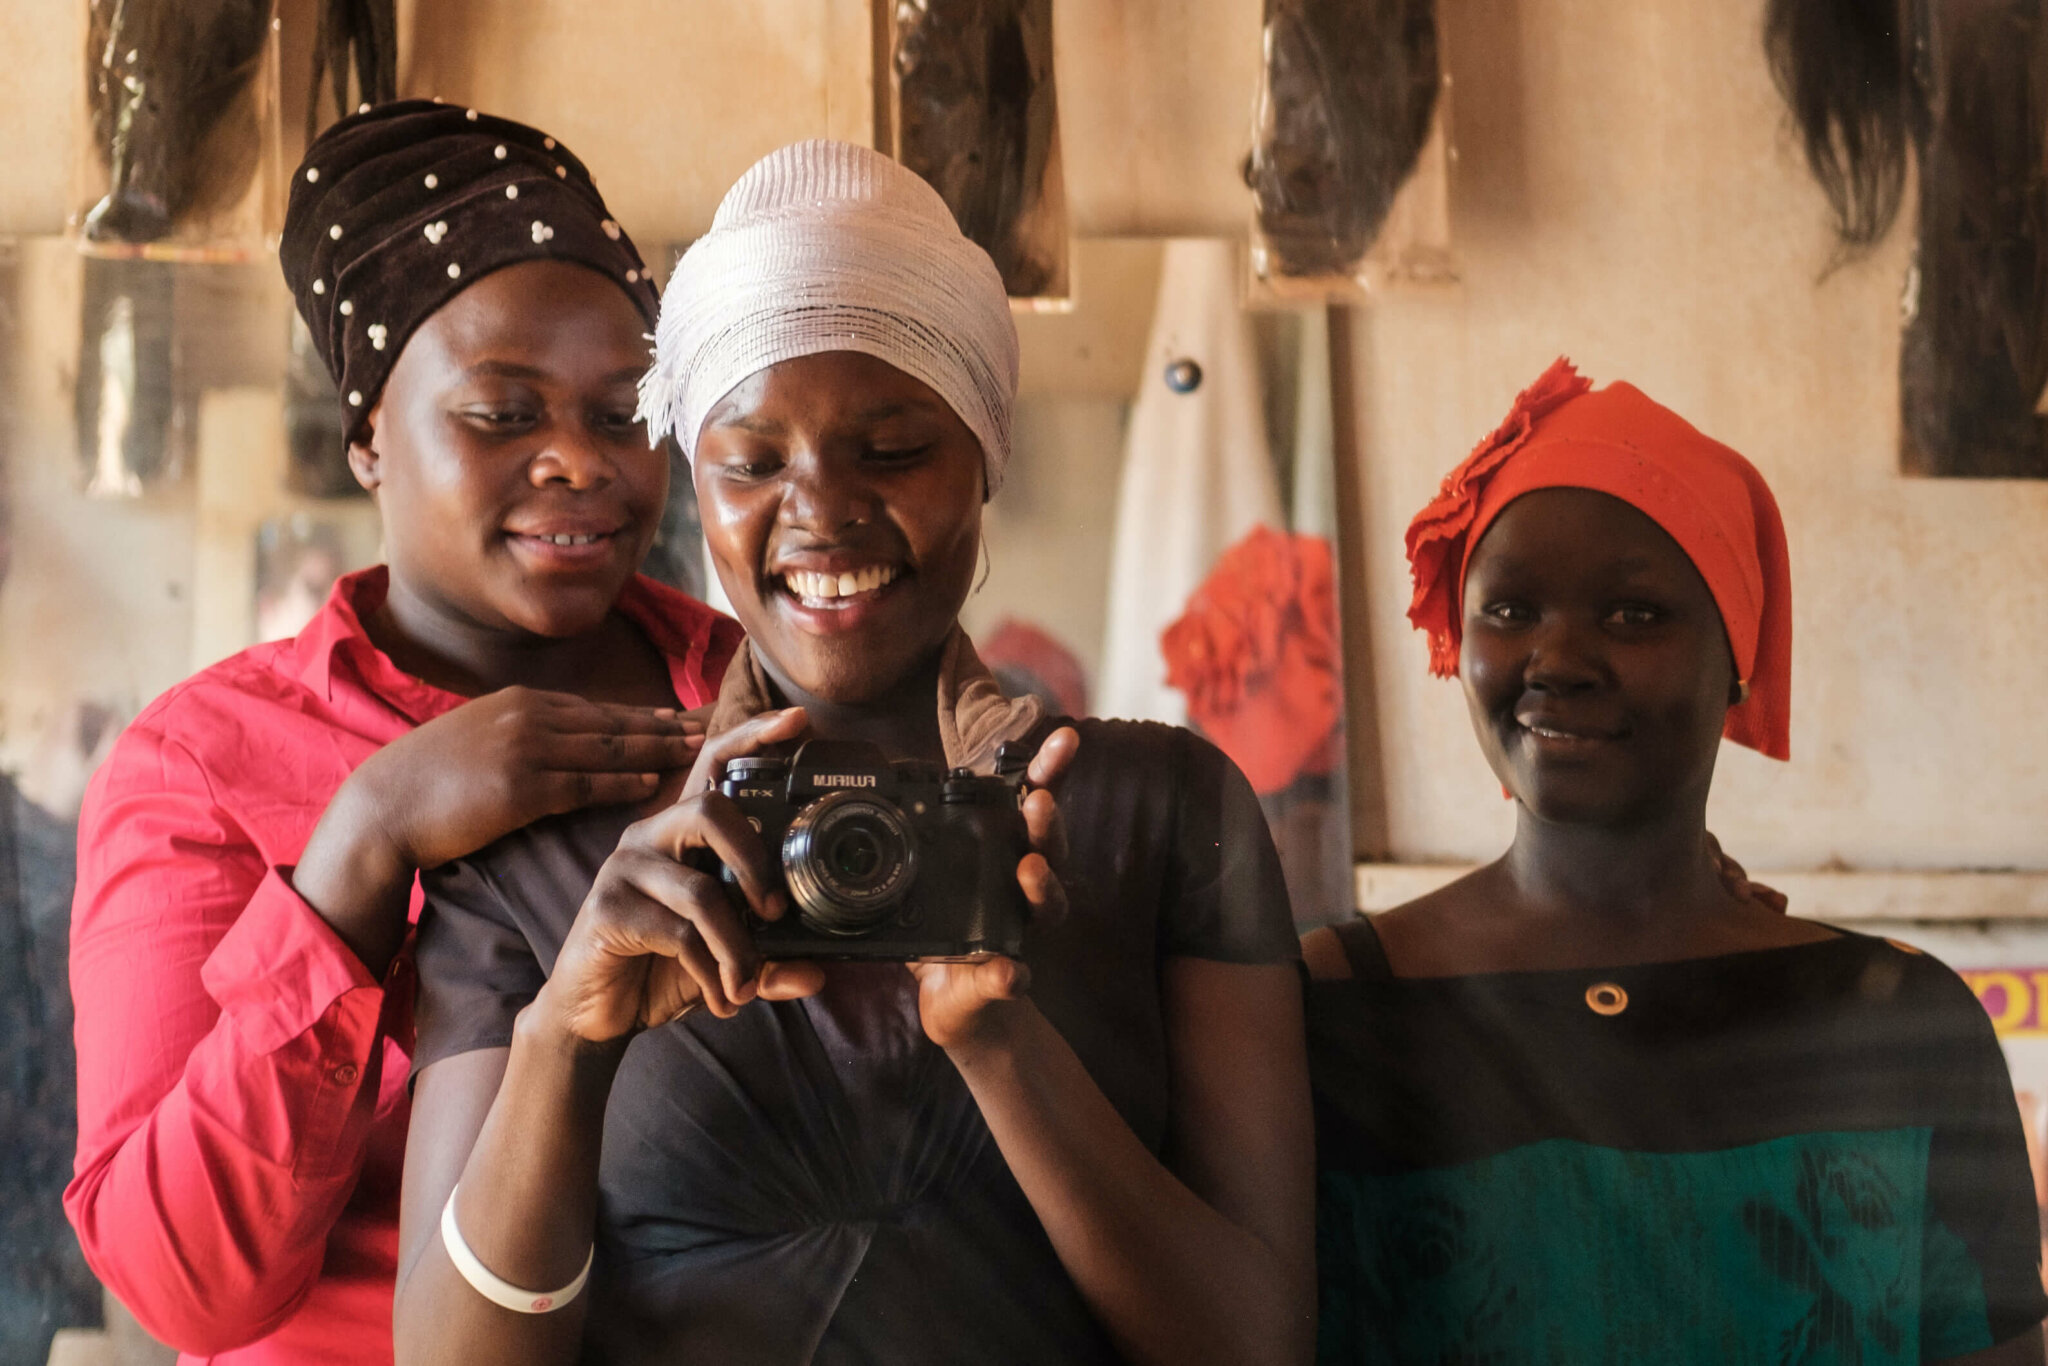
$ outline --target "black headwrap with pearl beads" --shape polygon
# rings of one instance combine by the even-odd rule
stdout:
[[[558,141],[528,126],[454,105],[414,99],[377,106],[332,125],[310,148],[293,181],[279,254],[286,282],[341,394],[349,437],[355,439],[410,334],[453,296],[494,270],[528,260],[560,260],[578,263],[616,280],[653,329],[659,296],[631,240],[611,217],[586,168]]]

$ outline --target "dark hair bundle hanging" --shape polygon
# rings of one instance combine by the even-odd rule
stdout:
[[[396,31],[395,0],[320,0],[319,25],[315,41],[305,137],[311,144],[322,126],[320,93],[324,82],[330,82],[334,118],[346,117],[359,104],[383,104],[396,99]],[[350,103],[350,73],[354,76],[356,102]]]
[[[1765,19],[1765,46],[1776,85],[1791,109],[1811,171],[1829,200],[1840,241],[1850,251],[1874,245],[1888,232],[1900,206],[1911,148],[1925,141],[1929,114],[1911,63],[1912,40],[1900,34],[1900,0],[1768,0]]]
[[[82,230],[91,242],[147,243],[166,237],[188,214],[232,202],[248,184],[258,162],[259,132],[247,97],[269,29],[271,0],[104,0],[89,7],[87,83],[94,149],[109,178],[107,195],[89,212]]]
[[[1433,0],[1266,0],[1266,67],[1258,138],[1245,167],[1261,230],[1283,276],[1349,275],[1370,248],[1429,136],[1441,79]]]
[[[1058,274],[1060,243],[1033,239],[1032,222],[1046,189],[1057,123],[1050,0],[898,0],[892,61],[897,83],[898,159],[931,183],[952,210],[963,233],[990,253],[1010,295],[1024,298],[1046,293]]]
[[[1909,473],[1985,477],[2048,477],[2048,422],[2037,412],[2048,384],[2048,26],[2039,0],[1768,0],[1764,41],[1775,77],[1798,127],[1810,168],[1828,196],[1845,256],[1873,245],[1887,233],[1901,205],[1909,155],[1918,165],[1919,221],[1915,264],[1907,288],[1901,359],[1902,464]]]

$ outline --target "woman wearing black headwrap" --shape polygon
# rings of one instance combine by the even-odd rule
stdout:
[[[154,1333],[191,1353],[236,1363],[387,1362],[412,1016],[407,944],[415,875],[551,812],[643,797],[699,747],[679,711],[709,701],[740,636],[734,624],[636,573],[666,503],[668,462],[633,417],[656,296],[639,258],[575,158],[539,131],[460,108],[407,101],[342,121],[315,144],[295,176],[282,248],[284,275],[344,397],[353,472],[378,501],[388,564],[342,579],[322,612],[295,640],[258,646],[188,679],[143,712],[95,779],[82,816],[72,959],[80,1065],[80,1153],[65,1204],[93,1267]]]

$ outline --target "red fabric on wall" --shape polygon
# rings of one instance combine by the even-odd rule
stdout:
[[[82,815],[70,961],[78,1054],[79,1155],[64,1204],[94,1270],[151,1332],[197,1359],[240,1366],[389,1362],[400,1177],[407,1119],[413,995],[408,951],[377,981],[293,890],[287,873],[333,792],[369,753],[465,700],[407,677],[372,645],[361,624],[387,592],[380,567],[342,578],[320,613],[296,639],[253,647],[183,682],[152,703],[125,732],[90,786]],[[736,623],[651,580],[635,578],[618,603],[668,658],[672,684],[685,707],[708,703],[741,635]]]
[[[1335,760],[1334,740],[1342,709],[1333,557],[1327,540],[1259,527],[1226,551],[1160,640],[1169,684],[1187,695],[1190,719],[1236,762],[1259,794],[1281,791],[1304,773],[1328,772]]]

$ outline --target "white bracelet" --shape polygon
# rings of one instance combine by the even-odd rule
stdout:
[[[571,1283],[556,1292],[537,1293],[514,1286],[493,1274],[470,1249],[457,1226],[455,1211],[456,1192],[452,1191],[440,1221],[440,1232],[447,1252],[454,1266],[472,1288],[488,1300],[511,1311],[529,1314],[547,1313],[566,1305],[579,1295],[587,1283],[594,1258],[594,1243],[581,1270]]]

